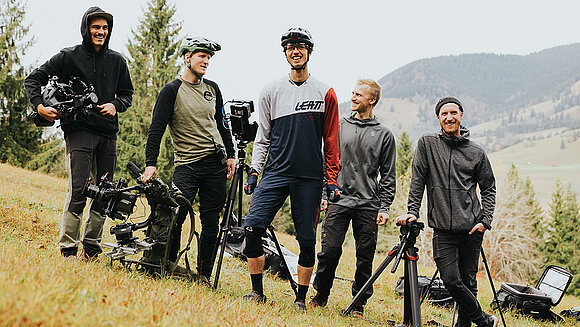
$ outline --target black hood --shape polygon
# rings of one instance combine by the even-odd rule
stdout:
[[[95,16],[99,16],[105,18],[108,23],[108,32],[107,36],[103,45],[99,51],[99,53],[104,53],[108,48],[110,38],[112,33],[113,27],[113,16],[100,8],[96,6],[94,6],[87,9],[82,18],[81,23],[80,31],[83,39],[82,43],[84,47],[88,50],[92,49],[93,54],[94,52],[94,45],[93,45],[90,33],[90,25],[89,19]],[[102,15],[95,15],[98,13],[102,13]]]
[[[439,134],[439,137],[445,141],[451,143],[451,144],[460,143],[464,142],[469,140],[470,135],[470,131],[465,127],[461,125],[460,126],[460,136],[458,137],[454,135],[450,136],[444,133],[443,129],[442,128]]]

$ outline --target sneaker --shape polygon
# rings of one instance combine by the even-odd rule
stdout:
[[[319,307],[323,308],[327,306],[328,297],[324,297],[324,296],[317,292],[315,296],[311,297],[311,299],[308,304],[309,307],[314,307],[312,308]]]
[[[100,262],[100,260],[98,256],[99,254],[97,253],[93,255],[89,255],[85,250],[84,247],[79,257],[80,260],[86,262]]]
[[[305,312],[307,311],[307,307],[304,300],[298,299],[297,298],[293,304],[293,309],[298,312]]]
[[[71,257],[71,256],[76,258],[78,249],[77,247],[71,247],[69,248],[60,248],[60,252],[63,257]]]
[[[212,286],[209,280],[206,276],[202,275],[197,275],[196,277],[196,281],[199,285],[211,288]]]
[[[262,303],[266,302],[266,296],[262,294],[260,294],[254,290],[253,290],[247,295],[243,296],[243,300],[250,302],[255,302]]]
[[[364,316],[364,305],[360,300],[355,306],[352,311],[352,316],[354,316],[356,318],[363,318]]]
[[[497,316],[493,315],[492,316],[491,314],[490,319],[488,326],[491,327],[497,327],[499,324],[499,320]]]
[[[77,262],[78,260],[77,256],[75,255],[63,255],[63,259],[68,262]]]

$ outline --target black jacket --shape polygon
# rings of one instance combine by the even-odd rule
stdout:
[[[346,207],[367,210],[376,210],[388,213],[396,193],[396,149],[395,140],[392,132],[375,118],[361,120],[356,118],[354,112],[353,115],[341,118],[339,128],[339,147],[340,167],[338,177],[338,186],[342,192],[340,199],[336,204]]]
[[[496,192],[494,175],[488,158],[482,147],[469,140],[469,131],[462,126],[460,131],[461,137],[448,136],[443,133],[423,135],[418,141],[412,165],[412,178],[409,193],[408,212],[418,217],[425,186],[427,187],[428,225],[433,228],[450,232],[463,232],[471,230],[475,224],[482,222],[486,228],[490,230],[495,206],[495,198]],[[482,205],[475,192],[479,185]]]
[[[113,26],[113,21],[108,21],[109,31],[103,46],[97,53],[91,41],[90,28],[88,18],[89,14],[104,11],[98,7],[90,7],[83,16],[80,29],[83,40],[81,44],[63,49],[40,67],[32,71],[25,81],[25,87],[29,98],[35,109],[42,102],[41,93],[41,87],[47,84],[50,76],[58,76],[60,82],[66,82],[72,77],[78,77],[83,81],[94,86],[98,99],[98,104],[113,103],[118,113],[126,111],[132,104],[133,87],[126,61],[121,54],[108,48]],[[114,139],[119,129],[118,115],[108,118],[100,114],[101,109],[95,108],[87,115],[78,115],[76,120],[61,126],[66,136],[75,131],[83,130]]]

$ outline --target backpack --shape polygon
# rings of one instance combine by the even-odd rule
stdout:
[[[453,305],[454,300],[453,299],[444,285],[443,281],[437,276],[433,281],[430,289],[427,294],[427,300],[433,304],[442,306]],[[423,297],[424,293],[431,282],[431,277],[423,276],[418,276],[418,281],[420,297],[421,299]],[[404,295],[404,277],[400,277],[397,282],[395,288],[395,292],[402,296]]]

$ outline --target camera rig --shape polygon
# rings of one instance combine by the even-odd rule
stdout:
[[[81,114],[88,114],[89,110],[98,102],[98,98],[92,85],[88,85],[77,77],[71,77],[67,83],[61,83],[57,76],[52,76],[42,93],[42,100],[44,106],[56,109],[61,120],[61,125],[67,122],[75,119],[76,115]],[[37,127],[46,127],[53,126],[55,122],[51,122],[40,116],[35,109],[29,117]]]
[[[254,112],[254,106],[253,101],[237,100],[231,100],[225,103],[230,103],[230,110],[229,119],[231,123],[231,127],[232,133],[236,140],[241,141],[244,143],[248,143],[254,141],[258,127],[257,122],[250,123],[249,120],[250,115]]]
[[[83,196],[91,198],[103,205],[105,215],[113,219],[123,220],[123,222],[110,228],[110,233],[115,236],[116,244],[104,242],[103,246],[111,250],[103,255],[114,260],[119,260],[123,265],[128,266],[135,264],[148,272],[163,275],[178,275],[189,279],[193,278],[186,252],[190,249],[190,245],[195,235],[199,246],[199,235],[195,229],[194,218],[194,213],[190,203],[182,194],[173,190],[160,179],[154,177],[147,183],[141,183],[141,171],[134,163],[128,162],[127,168],[139,183],[130,187],[125,180],[110,181],[106,173],[96,185],[89,178],[82,192]],[[172,231],[177,219],[177,214],[180,208],[188,210],[191,223],[190,235],[186,247],[179,252],[176,262],[171,262],[168,258],[171,242]],[[144,193],[151,210],[150,214],[146,220],[138,223],[128,222],[128,218],[132,214],[137,198]],[[141,240],[133,235],[133,232],[145,228],[145,238]],[[133,260],[125,257],[137,254],[143,251],[143,257],[139,260]],[[186,268],[176,265],[183,254],[185,254]]]

